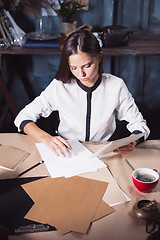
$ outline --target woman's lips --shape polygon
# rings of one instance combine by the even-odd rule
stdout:
[[[81,81],[88,81],[90,79],[86,78],[82,78],[84,79],[81,79]]]

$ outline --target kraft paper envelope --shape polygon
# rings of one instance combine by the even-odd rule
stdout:
[[[111,206],[118,205],[116,204],[122,203],[127,201],[126,197],[125,197],[120,188],[111,174],[107,167],[105,168],[99,169],[99,171],[91,173],[88,173],[80,175],[80,176],[84,177],[101,181],[108,182],[109,184],[105,193],[103,197],[103,201],[104,201]]]
[[[27,183],[22,185],[22,187],[27,193],[35,203],[39,200],[41,196],[45,191],[47,188],[48,184],[52,181],[54,181],[51,177],[48,177],[40,179],[39,180]],[[101,201],[96,211],[94,218],[91,220],[94,221],[107,215],[115,211],[113,208],[109,207],[110,206],[103,201]]]
[[[41,195],[43,195],[46,190],[48,185],[49,185],[50,182],[54,181],[54,179],[50,177],[46,177],[44,178],[39,179],[35,181],[34,181],[21,185],[21,186],[27,193],[34,202],[35,203],[40,199]]]
[[[61,178],[54,179],[55,181],[51,182],[48,186],[45,192],[37,202],[33,206],[30,210],[25,217],[43,223],[47,223],[55,227],[60,230],[65,230],[74,231],[82,233],[86,233],[91,222],[99,205],[105,191],[107,187],[108,183],[103,182],[84,178],[76,176],[67,179]]]
[[[28,136],[23,134],[13,133],[6,134],[6,133],[2,134],[0,134],[0,144],[8,146],[12,146],[12,147],[20,149],[25,152],[30,153],[30,154],[25,161],[23,161],[21,165],[14,171],[12,172],[4,169],[0,169],[0,173],[1,179],[12,178],[16,177],[18,174],[26,170],[42,160],[36,148],[34,139]],[[39,166],[30,171],[21,177],[44,176],[49,176],[49,174],[44,164],[43,164]]]
[[[27,193],[35,203],[39,200],[42,194],[44,194],[44,193],[47,188],[48,184],[52,181],[54,181],[54,179],[50,177],[46,177],[46,178],[39,179],[39,180],[27,183],[22,185],[22,187]],[[112,208],[102,200],[101,201],[98,207],[92,220],[92,222],[97,220],[101,218],[114,212],[115,210]],[[68,230],[62,229],[57,229],[63,234],[65,234],[69,232]]]
[[[101,218],[114,212],[115,210],[112,208],[102,200],[99,205],[92,220],[92,222],[97,220]]]
[[[39,180],[27,183],[22,185],[21,187],[25,190],[32,200],[36,203],[44,193],[47,189],[47,187],[51,182],[56,181],[56,180],[50,177],[46,177],[46,178],[39,179]],[[70,232],[70,231],[63,229],[58,229],[62,234],[66,234],[66,233]],[[64,177],[63,179],[65,179]]]
[[[80,175],[80,176],[95,180],[104,181],[104,182],[108,182],[109,184],[105,193],[103,197],[103,201],[104,201],[111,206],[118,205],[116,204],[122,203],[127,201],[125,196],[124,195],[113,177],[107,167],[105,168],[99,169],[99,171],[91,173],[88,173]],[[48,181],[46,177],[45,179],[41,179],[35,182],[35,181],[28,184],[23,185],[24,188],[30,196],[32,198],[33,196],[33,200],[35,203],[37,200],[37,199],[41,193],[41,191],[36,192],[38,191],[35,190],[39,188],[39,187],[35,185],[38,184],[38,185],[43,182],[42,188],[40,189],[43,189],[49,180]],[[34,200],[35,199],[36,197],[36,200]],[[35,195],[34,193],[35,191]]]
[[[2,145],[0,145],[0,168],[3,168],[7,170],[12,171],[16,170],[17,167],[26,159],[29,154],[29,153],[26,152],[14,147]]]
[[[50,177],[45,177],[47,178],[43,178],[36,181],[24,184],[21,186],[27,193],[36,204],[43,194],[45,194],[45,191],[49,191],[47,189],[47,187],[49,184],[55,182],[53,183],[58,184],[58,182],[63,181],[61,182],[65,181],[65,179],[64,177],[58,178],[54,178],[54,179]],[[56,229],[63,234],[65,234],[71,231],[65,230],[64,228],[62,229]]]

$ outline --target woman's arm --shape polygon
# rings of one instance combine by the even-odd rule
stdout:
[[[117,110],[117,117],[120,121],[124,120],[128,122],[127,126],[126,126],[128,130],[132,133],[136,133],[137,131],[145,133],[144,140],[149,136],[150,132],[150,131],[147,125],[146,121],[143,117],[136,104],[135,101],[124,82],[122,80],[121,85],[122,83],[121,90],[119,93],[119,104],[116,110]]]
[[[62,156],[66,155],[63,153],[69,153],[69,151],[71,148],[70,143],[69,145],[68,141],[63,138],[59,136],[52,136],[38,127],[34,122],[28,122],[24,127],[23,131],[28,135],[35,139],[36,141],[41,142],[45,144],[58,156],[60,155]]]

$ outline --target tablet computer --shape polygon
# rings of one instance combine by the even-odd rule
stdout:
[[[123,146],[125,146],[131,143],[132,142],[134,142],[142,137],[146,135],[146,133],[141,133],[127,137],[119,139],[118,140],[112,141],[108,143],[106,143],[106,145],[99,150],[94,153],[93,156],[100,156],[107,153],[111,152]]]

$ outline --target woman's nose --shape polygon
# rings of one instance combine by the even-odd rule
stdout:
[[[84,70],[82,69],[80,69],[80,73],[78,74],[81,74],[79,75],[83,77],[87,75],[86,74]]]

